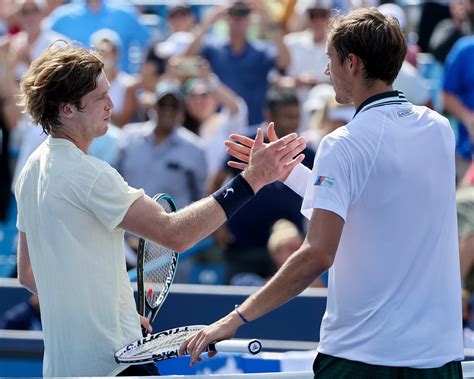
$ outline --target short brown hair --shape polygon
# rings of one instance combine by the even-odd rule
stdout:
[[[397,76],[405,57],[407,49],[407,44],[403,33],[397,20],[393,17],[384,15],[374,8],[361,8],[352,11],[346,15],[334,18],[331,23],[327,42],[334,47],[341,62],[345,61],[349,54],[353,53],[361,59],[364,65],[364,77],[369,80],[381,80],[391,85]]]
[[[21,86],[20,104],[24,107],[25,111],[31,115],[33,122],[42,126],[44,132],[49,135],[53,129],[62,126],[59,116],[59,108],[60,104],[68,103],[73,105],[81,111],[84,107],[80,104],[82,97],[96,88],[98,79],[103,69],[103,62],[98,52],[70,44],[52,45],[39,57],[33,61],[23,78]]]

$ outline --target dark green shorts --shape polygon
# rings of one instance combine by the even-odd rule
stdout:
[[[463,379],[461,361],[456,361],[450,362],[439,368],[421,369],[402,367],[398,367],[373,365],[318,353],[313,365],[313,370],[317,379]]]

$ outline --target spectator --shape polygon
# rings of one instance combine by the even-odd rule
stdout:
[[[41,331],[41,320],[38,296],[33,293],[27,300],[19,303],[6,311],[0,318],[0,329],[21,330],[32,330]]]
[[[464,289],[462,292],[462,305],[463,327],[463,331],[464,349],[474,349],[474,331],[470,328],[471,314],[472,309],[471,302],[471,295],[469,291]]]
[[[104,71],[109,81],[110,86],[109,90],[109,94],[114,104],[114,108],[112,112],[111,120],[113,124],[119,127],[131,122],[137,112],[137,98],[136,94],[137,88],[137,81],[133,76],[122,71],[118,66],[118,58],[122,48],[122,44],[119,35],[111,29],[100,29],[91,36],[91,45],[95,46],[102,56],[104,63]]]
[[[474,66],[466,63],[474,61],[474,36],[463,37],[457,41],[448,55],[445,64],[442,92],[442,97],[444,110],[454,116],[457,122],[456,149],[457,156],[456,163],[456,170],[457,178],[460,179],[464,176],[472,160],[474,137],[474,81],[470,80],[474,72]]]
[[[228,87],[218,79],[216,75],[211,73],[207,62],[203,62],[203,64],[200,68],[200,77],[189,78],[185,83],[184,87],[186,112],[187,116],[184,123],[185,128],[189,123],[193,127],[195,132],[201,137],[206,150],[206,155],[209,175],[213,175],[220,167],[221,163],[226,156],[224,141],[228,138],[229,134],[234,133],[245,133],[247,129],[247,107],[244,101],[239,97]]]
[[[336,102],[334,89],[331,84],[319,84],[310,91],[308,98],[303,107],[306,113],[311,114],[309,128],[302,134],[307,142],[308,146],[311,146],[316,152],[323,137],[337,129],[337,128],[346,124],[354,117],[355,110],[352,104],[340,104]]]
[[[168,7],[167,18],[168,25],[170,30],[171,34],[178,32],[191,32],[195,26],[196,20],[194,14],[190,5],[185,2],[179,1]]]
[[[261,123],[264,118],[264,99],[268,86],[268,74],[274,68],[285,70],[290,65],[290,57],[287,49],[283,43],[282,36],[278,24],[272,22],[262,3],[258,1],[232,1],[230,5],[217,8],[205,19],[195,33],[195,38],[184,54],[190,56],[200,54],[210,63],[212,70],[220,79],[224,83],[245,100],[249,110],[249,125],[255,125]],[[247,34],[249,23],[249,16],[252,10],[259,14],[263,25],[274,28],[274,44],[265,41],[249,40]],[[219,19],[224,16],[229,28],[229,38],[224,40],[203,40],[208,29]]]
[[[49,16],[49,25],[51,29],[66,36],[72,40],[80,42],[85,46],[89,44],[91,35],[99,29],[106,28],[113,30],[119,35],[122,43],[121,53],[119,57],[119,68],[129,73],[134,73],[138,70],[134,65],[142,62],[132,62],[137,58],[132,55],[139,53],[146,45],[149,39],[149,33],[145,26],[140,23],[136,13],[131,8],[115,5],[111,1],[103,0],[79,0],[59,7]]]
[[[429,52],[431,52],[437,61],[443,64],[449,52],[457,40],[463,36],[471,34],[472,30],[470,17],[473,13],[474,10],[471,4],[470,0],[451,0],[449,3],[450,18],[446,18],[438,22],[434,28],[429,41]]]
[[[264,278],[271,276],[275,271],[275,266],[267,250],[267,242],[270,235],[272,225],[278,220],[284,218],[294,223],[302,233],[305,228],[304,219],[300,212],[302,202],[301,198],[280,182],[274,182],[266,187],[252,200],[243,207],[222,227],[214,234],[216,241],[224,250],[224,259],[226,267],[226,279],[229,283],[233,277],[240,273],[252,273]],[[288,88],[272,87],[268,92],[266,98],[266,119],[274,122],[277,135],[281,137],[297,130],[299,123],[299,102],[294,89]],[[239,171],[228,166],[223,162],[221,169],[210,179],[209,192],[213,192],[217,188],[231,175],[237,175]],[[312,167],[314,152],[308,148],[304,152],[305,156],[304,165]]]
[[[474,211],[474,186],[463,186],[458,188],[456,196],[457,204],[457,216],[458,226],[459,244],[461,268],[461,276],[464,283],[464,287],[472,293],[474,290]]]
[[[286,71],[286,75],[292,79],[296,87],[300,105],[306,101],[310,89],[320,83],[329,83],[328,77],[324,73],[328,61],[326,53],[326,31],[331,14],[332,0],[308,0],[306,3],[305,13],[307,17],[308,28],[306,30],[289,34],[284,37],[284,42],[288,49],[291,59],[291,63]],[[307,129],[309,120],[307,115],[303,112],[302,115],[302,121],[300,126],[302,130]]]
[[[39,0],[18,0],[19,7],[18,12],[18,21],[21,31],[12,36],[11,42],[12,46],[16,51],[17,60],[15,69],[16,77],[19,78],[25,73],[32,60],[36,59],[39,55],[53,43],[58,40],[68,40],[65,36],[50,30],[42,27],[42,21],[46,14],[47,9],[45,1]]]
[[[408,101],[416,105],[423,105],[432,107],[432,104],[429,84],[423,77],[415,66],[409,62],[409,46],[407,46],[407,54],[400,70],[393,84],[394,88],[404,93]],[[379,6],[378,9],[381,13],[387,16],[391,16],[397,19],[403,32],[405,35],[407,24],[407,18],[402,8],[395,4],[387,3]]]
[[[18,93],[18,85],[15,79],[14,70],[14,65],[15,57],[8,40],[3,37],[0,41],[0,139],[1,143],[0,156],[0,180],[2,184],[0,187],[0,222],[6,220],[11,199],[10,185],[12,180],[10,149],[10,134],[12,130],[16,128],[21,114],[19,108],[16,104],[16,96]]]
[[[184,101],[179,85],[169,81],[162,81],[157,85],[155,110],[158,117],[147,122],[127,125],[122,136],[122,142],[119,154],[118,170],[129,184],[138,188],[143,188],[146,194],[153,196],[160,191],[171,194],[179,209],[202,197],[207,176],[207,167],[205,153],[200,138],[180,125],[184,112]]]

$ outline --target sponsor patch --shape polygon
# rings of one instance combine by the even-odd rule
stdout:
[[[316,186],[329,187],[329,188],[333,187],[335,180],[335,179],[330,177],[324,176],[318,176],[314,184]]]

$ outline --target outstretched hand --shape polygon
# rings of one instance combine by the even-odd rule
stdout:
[[[227,153],[235,158],[239,159],[242,162],[232,161],[227,162],[229,166],[237,169],[244,170],[248,169],[251,157],[252,150],[257,142],[258,132],[255,140],[245,136],[237,134],[231,134],[230,137],[233,141],[224,141],[227,148]],[[298,145],[298,151],[288,149],[287,145],[283,148],[286,148],[288,153],[285,157],[286,161],[281,168],[281,175],[275,178],[282,181],[286,180],[292,169],[304,159],[304,155],[300,154],[306,146],[302,137],[296,139],[302,144]],[[278,136],[276,134],[273,121],[268,125],[267,132],[269,143],[263,143],[263,132],[261,145],[267,147],[279,141]],[[290,136],[297,136],[293,132]],[[260,141],[257,149],[260,148]],[[281,140],[289,136],[284,136]]]
[[[232,338],[241,324],[243,323],[231,313],[226,316],[189,337],[184,341],[179,350],[179,356],[183,355],[187,351],[190,356],[190,367],[194,366],[195,362],[201,362],[200,354],[205,351],[209,344],[219,341]],[[208,356],[212,357],[217,353],[215,352],[209,352]]]

